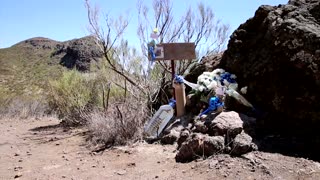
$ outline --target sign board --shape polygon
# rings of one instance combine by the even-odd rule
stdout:
[[[196,59],[195,48],[195,43],[161,43],[163,44],[158,44],[156,48],[155,49],[155,53],[156,57],[155,60],[175,60],[192,59]]]

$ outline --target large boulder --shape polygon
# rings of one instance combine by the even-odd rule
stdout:
[[[224,69],[237,75],[237,80],[239,87],[248,86],[246,98],[255,106],[256,114],[259,118],[265,121],[259,121],[263,126],[284,131],[289,130],[302,133],[311,132],[315,132],[319,129],[320,121],[320,72],[319,68],[320,62],[320,0],[291,0],[288,4],[276,6],[260,6],[255,13],[254,17],[248,20],[243,24],[232,34],[228,44],[228,48],[224,53],[219,66]]]
[[[233,111],[229,112],[223,112],[221,113],[213,119],[209,126],[214,135],[219,136],[217,135],[223,136],[228,135],[226,136],[234,137],[242,132],[243,128],[243,122],[240,117],[240,115],[236,112]]]

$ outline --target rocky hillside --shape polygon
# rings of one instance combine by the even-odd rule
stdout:
[[[203,63],[196,68],[192,76],[185,77],[190,81],[205,71],[211,71],[216,68],[222,68],[229,72],[236,74],[239,87],[248,86],[246,97],[256,108],[252,111],[247,109],[235,102],[228,102],[228,109],[244,113],[257,118],[257,133],[260,134],[261,142],[258,149],[295,154],[305,153],[309,157],[318,157],[318,152],[320,148],[319,138],[320,112],[320,72],[319,68],[320,62],[320,0],[290,0],[287,5],[271,6],[266,5],[259,7],[254,16],[238,27],[231,36],[229,41],[227,50],[221,55],[203,58]]]
[[[0,105],[0,114],[8,106],[14,106],[14,109],[21,109],[17,107],[23,106],[23,102],[30,104],[31,102],[40,102],[44,94],[49,90],[45,90],[48,86],[49,81],[57,78],[62,74],[64,67],[70,68],[75,68],[81,71],[89,71],[92,67],[97,62],[102,58],[102,54],[97,49],[93,37],[85,37],[64,42],[60,42],[41,37],[36,37],[18,43],[8,48],[0,49]],[[15,105],[7,105],[9,104],[17,104]]]
[[[270,6],[262,6],[256,11],[255,16],[243,24],[233,33],[229,42],[228,47],[221,60],[221,66],[229,71],[238,75],[238,80],[241,86],[248,85],[248,91],[247,98],[259,109],[266,119],[264,123],[275,129],[299,131],[304,133],[313,130],[317,131],[320,124],[320,73],[319,69],[320,61],[320,1],[316,0],[292,0],[286,5],[280,5],[276,7]]]
[[[88,36],[79,39],[75,39],[63,42],[55,41],[47,38],[39,37],[29,39],[21,42],[13,46],[12,48],[17,47],[23,48],[27,48],[31,51],[35,51],[42,55],[46,54],[50,52],[51,65],[58,61],[62,65],[68,68],[75,68],[80,71],[90,71],[90,64],[98,61],[102,56],[101,52],[97,46],[93,37],[92,36]]]

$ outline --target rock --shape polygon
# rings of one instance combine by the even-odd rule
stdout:
[[[224,138],[220,136],[210,137],[210,136],[198,133],[194,133],[190,135],[190,137],[183,143],[182,143],[177,154],[176,154],[175,158],[177,162],[188,162],[193,160],[199,157],[208,156],[210,156],[216,153],[223,151],[224,147]]]
[[[233,141],[232,145],[231,146],[232,149],[231,154],[236,155],[241,155],[246,153],[250,151],[251,151],[252,147],[251,149],[252,143],[252,139],[249,135],[244,132],[238,134]]]
[[[169,134],[166,135],[161,138],[161,143],[164,144],[173,144],[178,140],[180,135],[180,131],[178,131],[178,130],[174,128],[174,129],[171,130]]]
[[[15,168],[14,166],[14,171],[18,171],[22,169],[24,169],[20,166],[16,166]]]
[[[276,6],[260,6],[253,17],[241,25],[233,33],[230,38],[227,49],[224,53],[219,66],[229,72],[236,74],[239,87],[248,86],[245,98],[255,106],[254,114],[259,118],[262,127],[271,130],[277,130],[282,133],[286,132],[295,133],[299,132],[313,134],[318,132],[320,123],[320,68],[320,1],[314,0],[290,0],[288,4]],[[238,111],[239,108],[234,104],[230,109]]]
[[[22,175],[23,174],[19,173],[15,175],[14,178],[15,179],[22,177]]]
[[[230,112],[223,112],[221,113],[213,119],[209,126],[210,126],[210,131],[212,131],[214,135],[218,135],[222,136],[226,135],[230,137],[234,137],[238,134],[243,130],[243,122],[237,112],[232,111]]]
[[[177,143],[178,143],[178,149],[179,149],[182,143],[186,141],[184,140],[188,140],[186,139],[188,138],[190,134],[190,130],[186,129],[185,129],[181,131],[180,136]]]
[[[205,140],[204,138],[203,148],[203,152],[205,156],[210,156],[216,153],[223,153],[224,145],[224,137],[220,136],[206,136]]]
[[[76,68],[77,70],[85,72],[90,70],[90,66],[98,61],[102,58],[103,54],[99,47],[98,46],[95,42],[95,40],[93,36],[88,36],[78,39],[76,39],[61,43],[57,45],[56,50],[52,53],[51,57],[57,56],[61,58],[60,63],[62,65],[68,68],[73,69],[71,68]]]
[[[208,131],[208,127],[205,125],[204,121],[198,121],[194,124],[195,128],[196,133],[197,132],[206,133]]]
[[[125,170],[119,170],[121,171],[117,171],[116,174],[121,175],[123,175],[127,173],[127,171]]]

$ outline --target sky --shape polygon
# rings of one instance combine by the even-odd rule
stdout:
[[[35,37],[44,37],[59,41],[64,41],[76,38],[80,38],[89,35],[88,26],[87,12],[84,4],[84,0],[1,0],[0,5],[0,48],[6,48],[24,40]],[[216,18],[221,19],[222,22],[230,25],[230,34],[241,24],[251,17],[253,17],[255,12],[260,5],[273,5],[286,4],[289,0],[172,0],[173,4],[173,12],[178,16],[182,14],[189,6],[196,7],[197,3],[201,2],[213,8]],[[140,43],[137,34],[138,15],[137,14],[137,0],[90,0],[92,5],[98,5],[101,12],[108,13],[112,16],[116,17],[122,14],[129,14],[130,23],[125,34],[125,38],[129,40],[129,45],[133,46]],[[147,5],[152,6],[152,0],[141,0]]]

